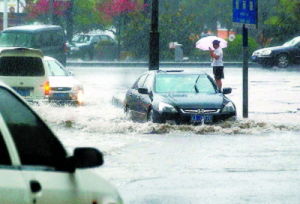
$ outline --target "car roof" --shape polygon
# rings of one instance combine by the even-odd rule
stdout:
[[[59,30],[63,29],[59,26],[55,25],[23,25],[21,26],[16,26],[10,27],[4,30],[3,32],[15,31],[26,32],[34,32],[42,30]]]
[[[0,57],[7,56],[19,56],[34,57],[38,57],[43,58],[44,55],[43,54],[41,50],[37,49],[30,48],[16,47],[2,47],[4,48],[0,48]]]
[[[195,71],[193,70],[189,71],[177,69],[166,69],[162,70],[154,70],[149,72],[154,72],[156,74],[170,74],[175,75],[173,74],[182,75],[189,75],[193,74],[200,75],[207,75],[207,73],[201,71],[199,72],[200,71]]]

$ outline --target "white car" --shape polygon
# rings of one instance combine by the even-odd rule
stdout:
[[[81,105],[83,102],[83,86],[73,75],[70,71],[66,70],[62,64],[52,57],[44,56],[40,50],[28,48],[9,48],[0,50],[0,79],[11,87],[28,101],[42,100],[64,102],[74,102]]]
[[[90,170],[89,168],[100,166],[103,162],[102,154],[97,149],[91,148],[75,148],[73,156],[69,156],[65,149],[55,135],[43,121],[17,93],[0,81],[0,186],[0,203],[7,204],[33,204],[31,203],[43,204],[122,204],[123,202],[116,188],[99,176]]]

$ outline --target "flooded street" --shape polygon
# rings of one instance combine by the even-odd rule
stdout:
[[[99,148],[105,155],[105,164],[101,167],[94,170],[115,185],[119,190],[125,202],[135,204],[156,204],[241,203],[300,203],[300,195],[300,71],[299,67],[284,69],[271,69],[249,68],[249,119],[242,119],[242,69],[226,67],[223,86],[233,88],[232,93],[228,97],[233,100],[236,105],[238,114],[238,120],[234,122],[228,121],[220,124],[203,126],[142,123],[133,122],[127,119],[122,108],[112,105],[112,97],[122,100],[126,91],[133,83],[140,74],[148,68],[125,68],[69,67],[78,79],[83,82],[85,91],[85,105],[78,107],[69,106],[63,107],[48,105],[34,106],[35,110],[42,116],[70,151],[76,146],[91,146]],[[212,74],[212,68],[190,69]]]

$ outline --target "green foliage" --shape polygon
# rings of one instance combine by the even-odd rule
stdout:
[[[234,41],[228,42],[228,47],[223,49],[224,55],[224,61],[239,61],[243,59],[243,48],[242,39],[242,35],[236,35],[236,37]],[[259,46],[258,44],[253,38],[249,37],[248,40],[248,49],[249,57]]]
[[[109,25],[110,25],[111,22],[106,19],[104,19],[102,14],[96,9],[97,5],[104,0],[77,0],[75,1],[74,2],[73,10],[74,16],[74,32],[77,33],[83,32],[87,32],[94,29],[102,29]]]
[[[258,41],[262,47],[273,45],[284,42],[289,39],[299,34],[300,30],[300,4],[299,0],[259,0],[259,22],[257,38]],[[269,9],[273,7],[275,9]]]
[[[123,46],[123,51],[126,51],[127,53],[131,53],[132,58],[136,59],[147,60],[149,53],[149,40],[150,24],[150,20],[147,16],[140,12],[133,12],[128,15],[128,21],[126,24],[126,29],[122,32]]]

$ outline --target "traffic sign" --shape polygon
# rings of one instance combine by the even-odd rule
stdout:
[[[239,24],[237,25],[243,24],[247,26],[248,27],[256,27],[258,20],[257,18],[258,12],[257,0],[233,0],[233,18],[232,20],[234,24]]]

